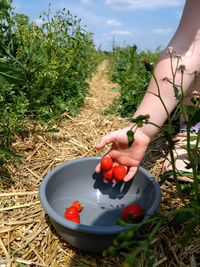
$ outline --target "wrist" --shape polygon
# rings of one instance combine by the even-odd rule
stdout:
[[[136,127],[138,126],[134,123],[130,123],[127,128],[129,130],[131,130],[136,134],[141,136],[147,141],[145,142],[149,144],[154,136],[155,136],[156,132],[157,131],[153,131],[149,129],[145,123],[142,127]],[[148,126],[150,126],[149,124]]]

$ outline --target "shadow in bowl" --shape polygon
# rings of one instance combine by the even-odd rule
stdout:
[[[107,195],[112,199],[122,199],[126,194],[131,186],[133,180],[128,181],[130,182],[124,183],[123,181],[119,181],[117,184],[113,184],[112,180],[107,183],[104,182],[102,173],[99,174],[95,173],[94,172],[92,176],[95,181],[93,186],[95,189],[99,189],[99,190],[103,195]]]

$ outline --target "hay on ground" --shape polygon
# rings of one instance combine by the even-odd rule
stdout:
[[[114,257],[104,258],[100,255],[80,251],[62,240],[59,237],[51,226],[47,217],[40,204],[38,194],[40,184],[44,176],[52,169],[63,162],[80,157],[104,155],[107,151],[108,147],[100,151],[95,150],[95,144],[99,141],[100,137],[111,131],[124,127],[128,123],[127,119],[112,115],[106,116],[102,116],[102,111],[110,105],[117,93],[110,90],[117,85],[110,82],[106,74],[106,67],[107,63],[105,60],[100,66],[90,82],[90,94],[86,97],[85,104],[80,115],[74,118],[67,116],[57,127],[60,131],[57,133],[45,133],[41,131],[31,135],[23,139],[17,138],[12,148],[19,154],[23,156],[24,160],[16,166],[12,164],[8,166],[10,177],[6,177],[3,184],[0,187],[0,266],[51,266],[56,267],[95,266],[120,267],[127,253],[120,253]],[[199,247],[191,246],[183,249],[176,241],[180,239],[181,233],[170,230],[165,227],[161,227],[153,242],[152,259],[156,266],[189,266],[186,264],[194,262],[198,255],[200,259],[200,251]],[[142,165],[148,170],[159,180],[163,160],[160,150],[163,143],[162,137],[158,134],[150,145],[143,160]],[[159,212],[163,213],[167,210],[180,207],[181,203],[177,195],[173,183],[168,182],[161,186],[163,196]]]

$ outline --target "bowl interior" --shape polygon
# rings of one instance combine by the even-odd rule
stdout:
[[[50,208],[47,213],[50,213],[51,209],[64,219],[65,208],[70,207],[74,200],[79,200],[83,204],[83,209],[80,214],[81,220],[81,224],[91,226],[98,226],[103,227],[116,225],[116,219],[121,218],[121,214],[124,207],[132,203],[138,203],[146,213],[152,213],[152,207],[159,206],[160,201],[159,196],[156,200],[157,192],[156,194],[155,180],[147,171],[140,167],[137,173],[133,179],[127,183],[120,182],[116,185],[111,182],[107,184],[103,182],[103,173],[97,174],[94,170],[101,158],[99,157],[92,157],[90,158],[81,158],[64,163],[52,170],[44,179],[44,195],[40,198],[45,199]]]

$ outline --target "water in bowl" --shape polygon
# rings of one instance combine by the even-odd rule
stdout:
[[[80,213],[80,223],[86,225],[99,226],[103,227],[116,225],[116,220],[121,218],[122,211],[125,206],[126,205],[121,203],[119,204],[115,203],[117,204],[112,203],[108,204],[107,202],[102,202],[100,201],[95,203],[84,199],[80,199],[78,200],[82,203],[83,207],[82,211]],[[62,199],[57,199],[52,201],[51,204],[52,208],[61,216],[64,218],[65,209],[71,206],[71,204],[76,200],[72,198],[60,198]]]

